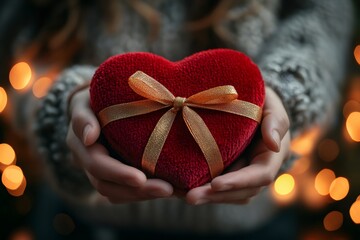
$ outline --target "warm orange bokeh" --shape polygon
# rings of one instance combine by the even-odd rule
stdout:
[[[323,169],[316,175],[315,182],[315,188],[318,193],[323,196],[325,196],[329,194],[331,184],[334,180],[336,176],[335,177],[335,173],[332,170],[328,169]]]
[[[10,194],[14,196],[21,196],[25,190],[26,186],[26,180],[20,167],[19,167],[15,165],[11,165],[4,169],[2,176],[2,182],[7,189],[9,193]]]
[[[4,88],[0,87],[0,113],[4,110],[7,104],[8,99],[7,94]]]
[[[346,121],[346,128],[352,140],[356,142],[360,142],[360,112],[352,112],[348,117]]]
[[[24,176],[22,171],[21,168],[15,165],[11,165],[4,169],[2,176],[2,181],[4,185],[7,189],[14,190],[18,188],[23,180]]]
[[[13,66],[9,74],[9,79],[11,84],[14,89],[19,90],[23,89],[28,86],[32,76],[32,72],[30,66],[25,62],[19,62]]]
[[[24,176],[22,171],[21,168],[15,165],[11,165],[4,169],[2,176],[2,181],[5,187],[8,189],[14,190],[18,188],[23,180]]]
[[[26,229],[20,229],[15,232],[13,233],[12,234],[9,238],[9,240],[33,240],[35,239],[32,232],[30,230]]]
[[[354,50],[354,57],[358,64],[360,65],[360,45],[357,45]]]
[[[333,211],[329,213],[325,216],[325,217],[323,221],[324,228],[328,231],[335,231],[339,229],[343,224],[343,215],[341,212],[337,211]]]
[[[295,181],[293,177],[289,174],[282,174],[275,180],[274,187],[275,192],[280,195],[287,195],[291,193],[294,189],[295,185]]]
[[[329,193],[331,198],[337,201],[344,199],[347,195],[349,191],[349,182],[346,178],[342,177],[337,177],[339,178],[333,179],[335,180],[331,183]]]
[[[286,205],[292,202],[296,199],[297,193],[297,191],[295,181],[292,175],[288,174],[283,174],[276,179],[271,188],[272,197],[278,204],[282,205]]]
[[[360,200],[356,200],[352,205],[349,210],[350,216],[353,222],[357,224],[360,224]]]
[[[15,152],[12,147],[8,144],[4,143],[1,144],[0,145],[0,170],[4,171],[3,170],[10,165],[11,165],[15,164],[16,160],[16,156]]]
[[[298,154],[303,156],[311,154],[321,133],[321,129],[316,127],[314,127],[302,135],[294,139],[291,144],[291,149]]]
[[[299,195],[303,202],[308,208],[313,209],[320,209],[327,205],[329,201],[328,197],[320,195],[315,188],[315,180],[316,176],[311,172],[310,172],[303,174],[299,179],[299,184],[301,184],[301,194],[299,194]]]
[[[44,97],[47,93],[49,89],[52,84],[52,80],[48,77],[40,77],[33,85],[32,90],[35,97],[39,98]]]

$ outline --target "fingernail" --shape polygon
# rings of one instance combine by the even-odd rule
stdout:
[[[210,200],[206,199],[200,199],[193,204],[198,205],[200,205],[205,204],[210,202]]]
[[[83,142],[86,146],[87,142],[88,136],[91,130],[91,125],[87,124],[89,125],[86,125],[83,131]]]
[[[277,149],[275,150],[279,151],[280,149],[280,143],[281,139],[280,138],[280,133],[279,135],[278,131],[274,130],[272,132],[272,137],[275,143],[276,143],[276,147]]]

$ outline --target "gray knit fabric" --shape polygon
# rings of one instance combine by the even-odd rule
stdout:
[[[274,89],[283,100],[291,121],[291,134],[299,134],[313,124],[324,124],[328,119],[338,96],[344,74],[347,44],[350,37],[352,25],[352,8],[349,0],[313,0],[283,1],[273,0],[269,1],[244,0],[234,2],[238,3],[220,23],[213,27],[214,31],[225,31],[226,46],[245,52],[259,64],[266,84]],[[74,209],[89,219],[94,219],[125,227],[130,226],[171,231],[176,229],[203,232],[233,232],[252,229],[267,221],[277,209],[271,198],[267,189],[245,206],[223,205],[188,206],[182,199],[164,199],[112,206],[88,206],[85,202],[76,204]],[[105,30],[96,9],[89,9],[87,47],[82,57],[82,63],[96,66],[112,55],[132,51],[144,51],[153,52],[172,60],[179,60],[195,51],[191,49],[192,37],[183,26],[187,20],[185,1],[180,0],[166,1],[156,1],[145,1],[158,11],[161,17],[161,25],[160,32],[154,41],[148,41],[149,28],[147,22],[133,7],[128,1],[119,1],[118,7],[122,14],[122,18],[115,31],[111,32]],[[93,67],[80,66],[68,69],[61,75],[58,82],[43,101],[44,108],[40,109],[37,130],[43,152],[54,174],[59,190],[68,195],[79,194],[85,196],[93,191],[82,171],[71,167],[69,151],[66,146],[65,141],[68,120],[66,116],[66,94],[78,84],[88,80],[94,71]]]
[[[257,58],[267,85],[272,87],[281,97],[290,117],[292,134],[296,135],[314,124],[324,124],[333,115],[339,95],[341,83],[344,79],[344,71],[346,67],[346,55],[352,20],[352,9],[347,1],[310,1],[302,1],[303,7],[297,15],[288,16],[278,28],[277,32],[263,47],[263,51]]]
[[[64,71],[59,79],[55,83],[52,88],[42,102],[42,106],[38,112],[37,117],[37,123],[34,130],[38,138],[38,152],[46,161],[48,168],[54,175],[50,175],[54,180],[56,186],[69,193],[77,193],[78,195],[87,194],[92,191],[92,189],[83,171],[75,170],[71,160],[71,154],[66,144],[66,139],[69,121],[67,112],[68,98],[73,89],[85,83],[90,81],[95,71],[95,67],[85,66],[75,66]]]

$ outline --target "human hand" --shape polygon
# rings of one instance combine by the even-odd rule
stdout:
[[[191,204],[222,203],[245,204],[254,196],[259,193],[262,188],[271,184],[275,178],[282,164],[288,157],[290,153],[290,143],[289,120],[283,104],[275,92],[269,88],[266,88],[266,92],[265,105],[263,111],[263,117],[261,125],[261,138],[255,139],[255,144],[249,147],[249,165],[245,166],[245,159],[239,159],[226,173],[215,178],[208,184],[190,190],[186,195],[186,201]]]
[[[72,96],[69,106],[69,111],[71,118],[66,141],[73,155],[74,164],[83,169],[88,177],[91,183],[99,194],[92,196],[92,201],[102,201],[107,200],[113,203],[122,203],[138,201],[171,196],[173,192],[172,186],[168,183],[159,179],[147,179],[143,172],[135,168],[122,163],[114,158],[110,157],[108,152],[105,147],[97,142],[100,135],[101,128],[96,117],[89,106],[89,94],[88,89],[79,91]]]

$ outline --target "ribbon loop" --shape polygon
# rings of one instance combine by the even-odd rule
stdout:
[[[172,103],[175,97],[174,96],[171,92],[160,83],[153,78],[146,74],[140,71],[136,71],[132,76],[131,75],[128,82],[133,91],[137,93],[137,94],[146,98],[163,104],[168,105]]]
[[[176,97],[164,86],[158,81],[141,71],[136,71],[129,79],[129,85],[133,91],[147,99],[132,102],[113,105],[102,109],[98,114],[100,122],[103,127],[112,122],[118,120],[139,115],[145,114],[165,108],[170,107],[170,109],[160,118],[152,132],[143,153],[142,162],[143,169],[153,175],[155,174],[156,165],[174,120],[178,111],[182,108],[182,115],[187,127],[201,150],[208,164],[210,175],[213,178],[222,172],[224,167],[221,153],[215,140],[205,123],[202,119],[191,107],[201,108],[225,112],[249,118],[259,123],[261,119],[262,111],[261,107],[249,102],[238,100],[238,94],[233,86],[229,85],[215,87],[200,92],[186,98],[182,97]]]
[[[208,89],[188,97],[188,102],[190,103],[206,105],[228,103],[238,98],[238,95],[236,90],[233,86],[229,85],[224,85],[226,86],[220,86]]]

